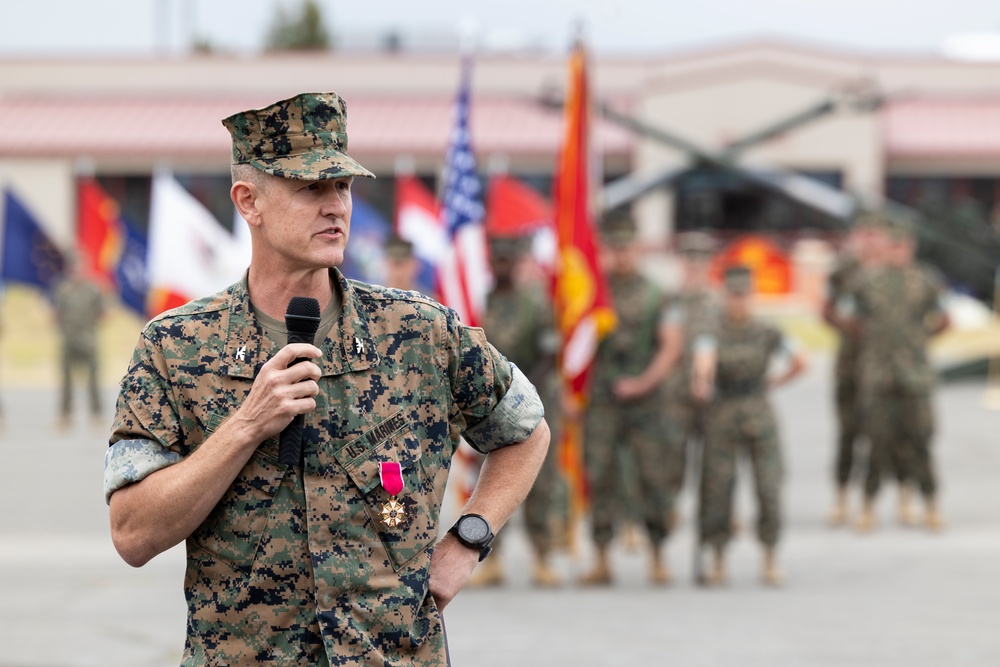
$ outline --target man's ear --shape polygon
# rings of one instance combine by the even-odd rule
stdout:
[[[237,181],[232,185],[230,193],[231,199],[240,215],[252,226],[258,226],[260,223],[261,212],[259,206],[259,189],[255,184],[244,181]]]

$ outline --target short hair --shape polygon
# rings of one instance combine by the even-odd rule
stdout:
[[[249,164],[241,163],[231,165],[231,171],[232,183],[234,184],[238,181],[242,181],[254,184],[261,189],[265,189],[268,187],[269,175]]]

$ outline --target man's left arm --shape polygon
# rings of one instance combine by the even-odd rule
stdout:
[[[545,459],[549,444],[549,428],[543,418],[526,440],[494,450],[485,457],[474,492],[461,512],[479,514],[487,520],[494,532],[498,531],[528,494]],[[439,609],[443,609],[465,585],[479,561],[479,551],[465,546],[450,532],[435,547],[430,568],[430,590]]]
[[[472,447],[486,455],[476,487],[462,512],[478,514],[486,519],[494,533],[499,531],[511,514],[527,495],[545,459],[549,442],[549,430],[544,418],[544,410],[536,389],[523,373],[487,342],[482,330],[465,327],[452,322],[448,367],[453,399],[461,414],[463,435]],[[449,532],[436,546],[430,565],[430,589],[440,609],[446,606],[467,582],[479,559],[480,551],[464,545]]]

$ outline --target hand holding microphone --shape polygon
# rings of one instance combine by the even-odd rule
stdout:
[[[314,338],[320,322],[320,307],[317,299],[305,297],[294,297],[290,300],[285,318],[289,346],[300,343],[314,344]],[[291,466],[300,466],[302,462],[302,442],[304,423],[304,414],[298,413],[281,433],[279,447],[279,463]],[[300,357],[289,362],[289,367],[301,362],[304,358]]]

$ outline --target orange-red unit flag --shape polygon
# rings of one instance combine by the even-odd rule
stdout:
[[[570,58],[569,82],[564,103],[564,137],[554,185],[554,205],[559,254],[554,291],[554,301],[562,342],[560,362],[565,388],[578,406],[585,405],[588,378],[599,340],[614,328],[616,321],[607,284],[600,270],[592,202],[589,130],[590,111],[586,53],[582,44],[578,42]],[[581,431],[578,423],[567,418],[561,452],[562,469],[573,491],[574,507],[578,514],[582,508],[584,483]]]
[[[125,245],[125,236],[117,203],[100,186],[95,180],[88,178],[80,181],[78,188],[78,212],[77,239],[82,262],[88,273],[108,288],[115,284],[115,272]]]

